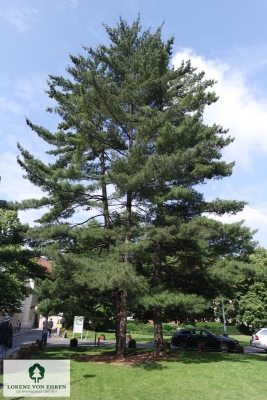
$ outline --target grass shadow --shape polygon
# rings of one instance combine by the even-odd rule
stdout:
[[[162,370],[167,368],[167,366],[165,365],[160,364],[160,362],[156,361],[152,362],[144,362],[139,364],[133,365],[131,365],[132,368],[136,368],[146,370],[144,371],[149,371]]]
[[[252,360],[256,360],[260,362],[265,362],[267,357],[263,354],[240,354],[232,353],[210,352],[201,352],[193,351],[195,352],[187,351],[179,351],[179,362],[185,364],[190,364],[192,363],[197,364],[214,363],[223,362],[227,361],[235,363],[248,363]],[[172,360],[163,360],[168,363],[171,362],[175,362]],[[177,354],[177,351],[171,351],[169,352]]]
[[[75,380],[76,381],[71,381],[71,386],[74,382],[75,383],[83,381],[83,378],[92,378],[96,377],[96,375],[90,374],[84,374],[86,375],[82,375],[81,379]]]
[[[261,362],[267,362],[267,356],[264,354],[247,354],[225,353],[218,352],[214,353],[210,352],[198,352],[178,351],[179,358],[175,359],[160,359],[150,362],[145,362],[134,365],[130,365],[135,368],[141,368],[145,370],[150,371],[158,369],[168,368],[168,364],[172,364],[177,363],[186,365],[195,364],[207,364],[214,363],[225,362],[240,364],[249,364],[254,361]],[[177,356],[177,351],[172,351],[172,350],[166,353],[169,354],[176,354]]]

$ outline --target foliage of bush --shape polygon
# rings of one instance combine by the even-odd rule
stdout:
[[[145,335],[153,335],[154,333],[154,325],[149,323],[145,324],[146,323],[136,322],[131,322],[127,323],[127,331],[129,331],[132,333],[140,334]],[[173,334],[177,332],[177,325],[175,324],[171,324],[163,323],[163,335],[166,336],[172,336]]]
[[[84,322],[84,329],[98,332],[106,332],[109,330],[115,330],[115,321],[113,320],[104,320],[102,321],[100,320],[94,323]]]
[[[213,322],[197,322],[193,324],[181,324],[180,327],[181,329],[189,327],[193,328],[204,329],[210,331],[215,334],[219,335],[223,335],[224,331],[224,327],[223,323]],[[241,326],[233,324],[227,324],[226,327],[227,333],[229,336],[234,335],[239,335],[243,333],[242,330]]]
[[[215,334],[219,335],[223,335],[224,329],[223,323],[211,322],[197,322],[195,323],[187,324],[183,324],[179,325],[179,329],[189,328],[190,327],[192,328],[205,329]],[[138,334],[147,335],[154,335],[154,325],[149,323],[145,324],[140,322],[127,322],[127,331]],[[244,333],[244,328],[240,325],[231,324],[227,324],[226,329],[227,327],[227,333],[229,336],[234,335],[239,335]],[[171,336],[177,332],[178,325],[174,324],[163,323],[163,336]]]

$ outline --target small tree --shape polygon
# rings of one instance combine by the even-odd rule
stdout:
[[[261,247],[258,247],[254,254],[250,255],[246,260],[242,262],[237,258],[233,262],[235,265],[236,271],[235,275],[231,277],[232,289],[229,294],[230,304],[226,312],[227,317],[236,320],[236,322],[241,323],[252,329],[256,329],[267,324],[267,319],[266,303],[267,295],[267,282],[266,278],[267,266],[267,250]]]
[[[39,276],[45,276],[45,271],[34,257],[34,253],[25,246],[28,244],[27,235],[28,226],[25,224],[21,224],[18,218],[17,212],[9,205],[5,202],[1,202],[0,213],[0,264],[1,268],[0,277],[0,288],[1,293],[0,300],[0,314],[20,312],[21,304],[24,299],[31,293],[31,288],[27,285],[28,279],[34,279]]]

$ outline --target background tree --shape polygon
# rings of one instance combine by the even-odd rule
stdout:
[[[45,277],[45,271],[34,257],[34,253],[27,248],[28,241],[27,236],[28,224],[21,224],[18,218],[17,212],[9,205],[5,202],[1,200],[0,209],[0,265],[1,269],[0,276],[0,314],[20,312],[21,304],[24,299],[30,295],[31,289],[27,284],[29,279],[34,279],[37,277]]]
[[[102,330],[108,327],[114,329],[114,325],[112,321],[113,314],[113,309],[110,292],[103,292],[97,289],[91,289],[85,284],[77,280],[77,273],[80,269],[80,265],[79,261],[67,256],[59,257],[53,260],[53,266],[49,279],[36,281],[36,291],[39,300],[38,311],[41,315],[56,315],[64,311],[64,323],[66,328],[73,326],[73,320],[75,315],[84,315],[84,325],[85,329],[96,330],[102,328]],[[89,320],[95,322],[97,319],[97,324],[89,324]]]
[[[230,319],[235,322],[243,325],[243,329],[249,332],[262,326],[266,325],[267,319],[266,303],[267,297],[267,283],[266,279],[267,257],[267,250],[261,247],[258,247],[253,254],[249,255],[245,260],[240,260],[239,256],[231,260],[231,265],[225,268],[226,276],[228,276],[229,282],[230,284],[225,301],[226,306],[225,309],[226,318]],[[215,315],[221,317],[221,312],[218,310]]]

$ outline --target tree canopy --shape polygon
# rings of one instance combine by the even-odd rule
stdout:
[[[232,274],[229,278],[231,283],[230,288],[231,289],[227,294],[229,299],[226,303],[226,317],[244,325],[247,330],[256,329],[262,326],[265,326],[267,322],[267,312],[266,308],[267,294],[267,282],[266,278],[267,258],[267,250],[259,246],[254,253],[248,256],[246,260],[241,261],[238,257],[231,261],[231,271],[235,270],[235,274]]]
[[[8,204],[2,201],[0,209],[0,265],[1,269],[0,276],[0,310],[1,314],[20,312],[21,303],[31,292],[31,288],[27,285],[28,279],[34,279],[39,276],[45,277],[45,272],[38,262],[34,257],[34,253],[27,247],[27,238],[26,234],[28,229],[28,224],[21,224],[18,218],[17,211],[8,207]]]
[[[42,246],[51,257],[65,257],[80,266],[74,278],[91,290],[109,291],[114,310],[117,333],[117,355],[125,355],[126,318],[129,296],[154,311],[156,353],[162,350],[162,331],[161,326],[162,308],[174,307],[178,310],[196,302],[195,295],[202,296],[201,302],[211,297],[216,281],[211,279],[210,271],[220,258],[253,251],[252,233],[240,223],[224,224],[208,218],[208,214],[234,214],[243,209],[245,202],[216,199],[208,203],[199,191],[206,180],[219,179],[231,175],[234,164],[221,160],[223,148],[231,143],[232,139],[220,125],[209,126],[203,122],[204,108],[219,100],[213,90],[214,81],[205,79],[204,72],[198,72],[188,60],[175,70],[171,64],[173,38],[164,43],[161,37],[162,26],[153,33],[149,30],[142,32],[139,17],[131,26],[121,18],[116,28],[105,27],[110,40],[110,46],[99,45],[96,49],[86,48],[87,56],[71,56],[72,65],[67,68],[69,78],[50,75],[48,95],[58,104],[47,111],[56,113],[61,119],[55,133],[26,120],[29,127],[53,148],[47,153],[56,159],[47,165],[19,145],[21,156],[18,161],[30,181],[41,188],[46,194],[43,198],[23,201],[19,207],[23,209],[49,207],[39,220],[40,227],[32,233],[37,246]]]

